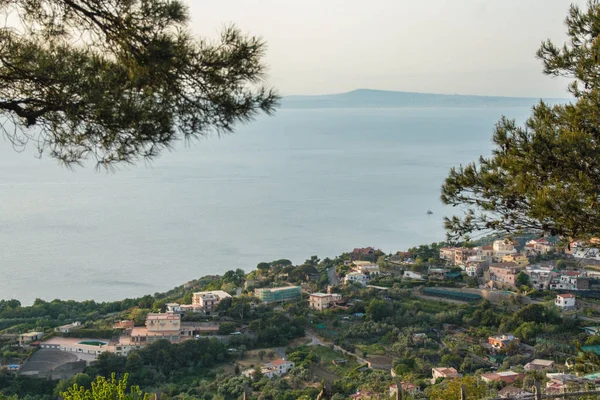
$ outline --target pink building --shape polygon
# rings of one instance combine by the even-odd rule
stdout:
[[[506,262],[504,263],[499,263],[490,265],[489,269],[490,279],[492,282],[501,285],[515,286],[516,277],[520,271],[517,267],[515,263],[511,262]]]

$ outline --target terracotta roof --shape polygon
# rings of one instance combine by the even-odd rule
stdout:
[[[450,376],[457,376],[458,374],[457,370],[454,368],[449,368],[442,367],[438,368],[433,368],[433,370],[443,375]]]
[[[564,275],[572,277],[576,277],[580,275],[581,273],[577,271],[566,271],[565,270]]]
[[[493,250],[493,246],[492,245],[488,245],[486,246],[482,246],[482,249],[485,250]]]
[[[270,363],[272,365],[277,366],[281,365],[285,363],[286,363],[290,362],[282,359],[277,359],[279,360],[275,360]]]
[[[523,378],[524,375],[522,374],[512,372],[506,373],[501,372],[499,373],[494,373],[482,374],[481,377],[488,380],[493,381],[500,381],[508,383],[513,383],[518,380]]]
[[[567,298],[573,298],[576,297],[572,294],[559,294],[558,297]]]

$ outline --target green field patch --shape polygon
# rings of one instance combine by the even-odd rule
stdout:
[[[377,343],[368,345],[357,344],[356,346],[361,352],[365,352],[369,355],[386,355],[386,349],[381,344]]]

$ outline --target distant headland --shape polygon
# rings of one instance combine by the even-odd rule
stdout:
[[[407,107],[530,107],[539,102],[540,98],[490,96],[436,94],[364,89],[358,89],[346,93],[323,95],[299,95],[285,96],[281,101],[281,108],[288,109],[333,108],[384,108]],[[550,104],[567,103],[570,99],[545,98],[544,101]]]

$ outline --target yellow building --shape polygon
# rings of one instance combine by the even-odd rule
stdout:
[[[503,255],[502,262],[512,262],[516,264],[518,266],[525,266],[529,265],[529,261],[528,258],[525,254],[521,253],[516,253],[512,254],[508,254],[504,256]]]

